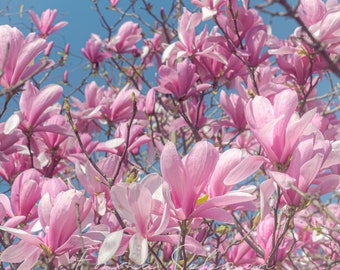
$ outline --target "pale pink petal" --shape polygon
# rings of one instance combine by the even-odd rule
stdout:
[[[163,233],[166,229],[169,223],[170,219],[170,207],[167,205],[165,205],[161,221],[160,222],[158,225],[158,227],[153,233],[153,235],[157,235]],[[150,231],[152,230],[150,227]]]
[[[1,255],[0,260],[4,262],[13,263],[22,263],[20,262],[25,261],[20,267],[20,269],[24,269],[29,270],[33,269],[33,268],[39,257],[42,251],[43,250],[39,247],[32,246],[31,244],[24,241],[21,241],[18,243],[10,246],[1,253]]]
[[[269,173],[272,178],[282,189],[286,190],[290,189],[292,185],[296,182],[296,179],[292,177],[286,173],[278,172],[274,171],[270,171]]]
[[[261,183],[260,186],[260,207],[261,219],[262,219],[270,213],[270,206],[269,201],[270,203],[270,198],[274,192],[275,190],[275,188],[274,183],[272,179],[267,179],[267,180]]]
[[[139,265],[142,265],[146,260],[148,256],[148,240],[141,235],[142,234],[136,233],[131,238],[129,242],[129,259],[130,259],[134,262]]]
[[[25,216],[14,216],[10,218],[4,223],[5,228],[6,227],[14,228],[16,227],[22,222],[23,222],[28,218]]]
[[[233,148],[235,149],[229,149],[223,153],[220,156],[213,173],[210,180],[210,184],[209,189],[210,189],[210,193],[213,197],[225,194],[230,188],[223,184],[223,183],[231,170],[242,160],[242,151],[239,149]]]
[[[248,123],[252,129],[257,129],[261,128],[264,124],[269,122],[270,121],[274,118],[274,110],[272,105],[268,99],[264,97],[260,96],[256,96],[254,99],[250,100],[246,106],[245,115]]]
[[[195,194],[200,194],[205,187],[208,182],[217,162],[219,155],[217,149],[211,144],[205,141],[202,141],[195,144],[195,145],[189,153],[183,160],[183,164],[186,169],[187,180],[186,178],[188,190],[191,189]]]
[[[136,183],[132,183],[129,187],[128,197],[128,201],[135,218],[136,225],[138,229],[141,236],[146,237],[147,235],[147,229],[150,219],[151,215],[152,203],[151,191],[142,185]]]
[[[38,213],[40,222],[42,227],[47,229],[50,223],[50,217],[51,211],[53,207],[52,201],[51,197],[49,193],[45,193],[42,197],[39,203],[38,208]]]
[[[13,214],[10,202],[8,196],[5,196],[7,195],[1,193],[0,196],[0,205],[3,206],[3,210],[5,210],[5,213],[2,213],[5,215],[6,214],[10,217],[11,217],[15,214]],[[1,219],[0,219],[1,222],[3,220]]]
[[[245,158],[232,169],[224,180],[224,184],[227,185],[234,185],[245,179],[254,173],[260,168],[264,161],[264,158],[259,156],[251,156]]]
[[[184,199],[187,194],[184,193],[187,191],[183,189],[183,185],[188,181],[187,176],[186,178],[185,168],[174,144],[170,142],[168,142],[163,149],[160,161],[161,170],[164,178],[168,183],[174,195],[172,199],[176,207],[180,206],[180,202]]]
[[[212,198],[205,202],[199,205],[196,209],[192,214],[193,218],[195,216],[199,217],[201,212],[208,210],[211,208],[221,208],[225,207],[229,205],[246,202],[256,199],[256,196],[253,195],[245,192],[237,191],[232,191],[224,195],[219,196]]]
[[[32,105],[34,107],[29,109],[33,110],[32,111],[28,120],[34,123],[49,106],[51,106],[61,98],[63,91],[62,87],[58,85],[55,84],[51,84],[44,87],[35,98]]]
[[[320,169],[323,161],[324,155],[320,153],[316,153],[314,157],[303,164],[300,169],[300,175],[301,175],[299,180],[298,187],[301,191],[305,192],[310,185],[312,183],[319,172]]]
[[[38,236],[30,234],[27,232],[20,229],[6,227],[4,226],[0,226],[0,230],[2,230],[11,234],[32,245],[40,248],[40,245],[45,243],[38,237]]]
[[[117,211],[118,211],[122,218],[126,219],[130,222],[135,223],[135,218],[130,206],[128,198],[128,193],[127,186],[126,186],[122,184],[119,184],[112,187],[110,192],[113,205]]]
[[[18,114],[12,114],[6,121],[6,123],[3,132],[6,135],[10,134],[13,131],[17,128],[20,122],[20,116],[19,118]]]
[[[59,194],[56,199],[54,203],[53,207],[51,211],[50,218],[49,227],[47,235],[47,242],[52,251],[54,251],[68,240],[69,237],[76,231],[77,227],[77,217],[76,204],[78,205],[79,213],[79,218],[81,222],[82,222],[89,212],[91,208],[90,201],[86,199],[86,198],[82,192],[74,190],[69,190]]]
[[[206,21],[211,19],[217,14],[217,10],[212,10],[207,7],[202,7],[202,21]]]
[[[115,253],[118,249],[121,243],[121,241],[123,237],[123,230],[119,230],[111,233],[106,236],[104,241],[99,250],[97,262],[97,265],[105,264],[111,257],[115,255]]]
[[[224,209],[220,208],[211,208],[211,209],[200,211],[199,214],[195,214],[202,218],[212,219],[213,220],[230,224],[234,224],[234,220],[232,216],[229,212]]]
[[[309,186],[308,193],[313,194],[318,194],[322,195],[327,193],[332,192],[336,190],[339,190],[340,186],[340,177],[339,175],[331,174],[332,175],[328,175],[316,178],[313,182],[313,184],[317,184],[310,187]]]

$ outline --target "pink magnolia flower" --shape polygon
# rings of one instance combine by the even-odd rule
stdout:
[[[65,155],[66,151],[66,146],[64,142],[69,138],[69,137],[74,135],[73,131],[70,128],[64,115],[54,114],[56,115],[53,115],[45,122],[46,126],[52,127],[54,126],[58,126],[60,131],[64,129],[64,132],[56,133],[45,131],[40,132],[37,134],[43,141],[43,142],[48,148],[50,152],[54,152],[55,155],[61,157]]]
[[[148,257],[148,242],[159,241],[169,243],[173,245],[177,244],[179,240],[179,234],[171,234],[176,224],[170,217],[170,208],[163,196],[163,179],[158,175],[154,174],[150,174],[138,183],[126,184],[128,183],[121,183],[112,187],[111,194],[113,204],[123,219],[127,221],[129,225],[123,230],[132,236],[129,237],[129,258],[137,264],[142,265]],[[119,245],[123,245],[126,250],[124,242],[122,231],[115,231],[107,236],[99,252],[98,260],[98,264],[104,263],[110,258],[118,252]],[[202,246],[194,239],[189,234],[186,238],[186,247],[189,251],[199,255],[205,255],[206,253]]]
[[[180,18],[178,24],[178,35],[179,41],[173,43],[166,48],[163,54],[162,58],[162,62],[169,60],[170,65],[173,65],[176,59],[180,58],[184,56],[190,57],[197,51],[196,36],[196,27],[200,24],[202,15],[197,13],[193,14],[184,8],[183,14]]]
[[[22,33],[17,28],[6,25],[0,25],[0,34],[1,38],[0,43],[0,66],[2,72],[0,76],[0,85],[7,88],[17,85],[18,86],[22,85],[27,80],[54,63],[49,60],[40,61],[32,65],[31,64],[35,57],[46,48],[47,44],[45,40],[37,37],[32,33],[28,35],[25,39]]]
[[[182,62],[178,63],[175,68],[164,65],[159,68],[158,72],[160,76],[158,80],[159,86],[154,89],[165,94],[173,94],[176,99],[183,100],[188,98],[192,95],[198,92],[203,91],[209,88],[211,84],[199,84],[195,85],[197,80],[199,79],[199,75],[196,72],[196,66],[187,59]]]
[[[243,46],[242,42],[245,37],[254,27],[263,26],[263,21],[256,10],[252,8],[248,9],[247,7],[241,6],[237,6],[236,1],[232,1],[231,7],[226,9],[226,12],[218,14],[216,19],[218,24],[226,37],[232,41],[233,45],[238,48]],[[237,25],[237,32],[236,34],[234,23],[238,24]],[[237,14],[236,20],[233,15]],[[242,53],[240,50],[239,52],[241,55]]]
[[[248,245],[246,241],[242,241],[242,237],[239,233],[234,237],[241,242],[237,244],[232,246],[230,251],[227,252],[227,257],[229,262],[231,262],[236,265],[252,265],[253,268],[256,263],[257,263],[257,259],[256,252],[253,248]]]
[[[312,133],[313,134],[306,135],[300,138],[299,142],[292,154],[289,166],[285,172],[274,171],[270,171],[269,174],[272,178],[282,189],[282,194],[285,202],[289,205],[299,206],[302,200],[302,196],[295,191],[292,187],[293,186],[304,193],[318,194],[322,195],[336,189],[340,181],[339,176],[327,173],[322,174],[324,170],[340,162],[339,151],[332,150],[330,142],[322,138],[318,138],[316,134]]]
[[[102,108],[102,104],[107,103],[107,107],[109,106],[108,101],[105,97],[104,99],[105,87],[103,86],[99,86],[93,81],[87,84],[86,83],[84,94],[85,99],[82,103],[77,97],[71,97],[72,103],[70,105],[76,109],[72,111],[72,116],[77,120],[79,131],[83,133],[89,133],[91,134],[96,131],[99,131],[100,128],[97,120],[104,120]]]
[[[309,79],[311,75],[311,71],[313,73],[316,69],[313,63],[310,59],[308,55],[299,55],[295,54],[291,56],[289,55],[279,55],[277,58],[277,62],[279,66],[285,73],[288,77],[288,78],[292,79],[298,83],[300,85],[305,85],[306,83]]]
[[[103,62],[105,58],[109,57],[111,56],[107,53],[103,52],[100,50],[102,45],[102,43],[98,35],[94,34],[92,34],[90,39],[86,42],[86,47],[81,49],[81,51],[88,60],[92,63],[94,68],[97,69],[98,67],[98,63]]]
[[[121,25],[119,29],[117,34],[106,41],[106,46],[109,51],[112,51],[118,53],[128,53],[133,51],[133,47],[136,43],[142,39],[142,30],[137,23],[133,23],[132,21],[128,21]]]
[[[6,156],[7,160],[8,161],[5,161],[1,162],[0,169],[0,176],[6,181],[10,183],[14,181],[15,177],[20,173],[30,168],[31,168],[31,163],[30,156],[24,153],[20,153],[20,151],[23,147],[19,145],[20,149],[16,148],[15,152],[11,154]],[[13,146],[17,147],[17,145],[13,143]],[[0,137],[0,142],[1,140],[1,135]]]
[[[104,92],[104,96],[100,106],[102,106],[101,111],[103,116],[105,120],[115,123],[122,121],[127,121],[131,118],[133,109],[133,103],[132,99],[134,94],[137,104],[137,108],[136,119],[145,119],[146,117],[144,111],[143,113],[143,108],[144,104],[142,104],[143,97],[138,90],[131,88],[128,84],[122,89],[118,89],[108,88],[108,90]]]
[[[209,143],[205,141],[201,141],[196,143],[189,153],[182,159],[180,157],[176,149],[175,145],[170,142],[166,144],[162,152],[160,162],[162,175],[168,186],[168,197],[165,198],[168,200],[176,218],[180,220],[184,220],[193,217],[205,217],[231,223],[233,222],[230,214],[222,208],[228,205],[246,202],[254,199],[255,197],[247,192],[239,191],[238,190],[229,192],[221,196],[217,196],[202,203],[198,203],[198,199],[202,196],[207,196],[207,187],[219,158],[217,150]]]
[[[77,230],[77,217],[82,223],[91,211],[91,204],[89,200],[85,198],[83,192],[72,190],[62,191],[56,194],[53,191],[52,186],[49,192],[45,193],[40,200],[38,208],[39,218],[39,223],[34,227],[38,230],[41,225],[42,231],[36,235],[21,229],[10,228],[5,226],[0,226],[0,230],[8,232],[22,240],[17,244],[13,245],[4,250],[0,257],[1,261],[12,263],[13,262],[18,263],[24,261],[21,268],[28,269],[32,269],[41,254],[47,258],[51,256],[59,256],[72,249],[80,249],[80,242]],[[84,235],[82,236],[84,245],[93,244],[95,243]]]
[[[47,131],[33,132],[32,137],[34,144],[34,151],[37,161],[34,165],[38,168],[41,168],[43,173],[47,177],[51,177],[62,171],[67,165],[61,160],[69,158],[69,150],[74,143],[75,138],[74,133],[71,128],[64,115],[55,114],[50,117],[45,123],[44,121],[44,127],[48,127]],[[52,131],[48,131],[49,128]]]
[[[20,216],[24,216],[27,222],[37,217],[38,211],[37,207],[35,205],[40,198],[40,194],[41,188],[43,182],[41,173],[34,169],[30,169],[23,172],[17,176],[12,186],[11,193],[11,197],[12,207],[14,214]]]
[[[227,114],[229,116],[228,120],[224,121],[223,120],[223,124],[227,126],[231,126],[239,130],[244,130],[247,124],[245,117],[245,113],[244,113],[247,100],[236,94],[231,93],[233,94],[228,95],[225,91],[221,91],[220,97],[220,101],[222,108]]]
[[[299,3],[298,9],[297,10],[299,14],[299,17],[305,24],[308,27],[318,22],[323,18],[327,11],[327,10],[326,6],[322,0],[301,0]]]
[[[266,26],[262,24],[260,25],[255,26],[248,31],[245,37],[245,50],[249,53],[249,57],[247,57],[247,63],[248,61],[250,67],[257,67],[263,62],[270,56],[266,50],[262,55],[260,55],[264,48],[265,44],[267,41],[267,33]]]
[[[128,153],[129,152],[136,155],[139,151],[140,147],[144,144],[148,144],[149,148],[151,140],[147,135],[145,135],[143,131],[144,127],[138,124],[133,124],[130,129],[129,142],[126,142],[127,135],[128,133],[128,129],[126,123],[120,123],[116,130],[114,139],[104,142],[99,144],[97,150],[102,151],[107,151],[116,154],[120,156],[122,155],[127,144],[128,149]],[[150,147],[149,149],[150,152]]]
[[[59,132],[64,133],[65,129],[61,128],[60,126],[56,125],[43,126],[42,124],[51,117],[54,113],[58,112],[58,108],[52,106],[61,98],[63,90],[59,85],[55,85],[51,84],[44,87],[43,89],[39,90],[30,82],[27,82],[24,87],[25,92],[23,92],[19,102],[20,108],[19,116],[20,118],[20,124],[18,128],[26,132],[30,133],[34,130],[35,131],[44,131]]]
[[[259,245],[263,248],[264,252],[264,259],[263,263],[267,262],[273,249],[273,238],[275,239],[274,244],[276,244],[280,235],[280,231],[278,229],[274,234],[274,217],[268,214],[258,225],[256,239]],[[293,237],[289,235],[284,237],[277,249],[273,258],[272,264],[267,266],[273,266],[277,263],[283,260],[288,255],[287,251],[291,248],[294,243]]]
[[[49,35],[67,25],[68,23],[64,21],[58,23],[54,25],[52,25],[56,17],[58,12],[56,9],[52,10],[48,9],[41,13],[42,14],[40,18],[38,16],[34,11],[30,10],[28,11],[33,21],[37,27],[40,32],[39,36],[45,38],[47,38]]]
[[[214,172],[212,173],[209,188],[209,194],[211,198],[223,195],[232,190],[235,186],[237,184],[251,175],[257,171],[263,163],[264,159],[259,156],[251,156],[247,154],[243,151],[239,149],[229,149],[221,154],[215,168]]]
[[[139,265],[144,263],[148,255],[148,241],[155,241],[160,240],[158,236],[166,230],[170,217],[169,209],[167,205],[163,205],[162,202],[154,198],[152,192],[156,192],[160,188],[159,192],[161,192],[161,182],[154,182],[151,175],[151,177],[147,177],[154,183],[150,183],[151,187],[147,187],[150,181],[144,179],[141,184],[134,183],[126,185],[122,183],[114,186],[111,190],[111,195],[113,204],[121,216],[123,218],[130,222],[130,224],[135,228],[130,228],[136,232],[130,232],[133,234],[129,241],[130,252],[129,253],[129,258]],[[102,248],[100,252],[113,252],[108,250],[106,251]],[[97,259],[101,261],[101,256]],[[150,188],[154,188],[154,190],[150,190]]]
[[[248,102],[245,112],[245,116],[250,128],[257,140],[263,148],[267,156],[271,162],[279,164],[284,164],[288,161],[289,157],[294,149],[296,143],[300,136],[311,121],[316,111],[310,111],[306,113],[299,119],[295,112],[298,102],[297,96],[295,92],[291,90],[285,90],[275,96],[273,104],[266,98],[261,96],[257,96]]]
[[[20,120],[18,116],[16,115],[11,115],[13,116],[9,117],[5,123],[0,123],[0,161],[8,161],[9,159],[7,155],[11,154],[24,149],[24,147],[19,143],[22,138],[22,134],[20,134],[21,132],[16,128],[19,124]]]
[[[162,44],[166,42],[167,37],[165,36],[170,34],[172,33],[163,32],[168,30],[164,29],[166,30],[162,29],[158,31],[161,33],[156,32],[153,38],[145,39],[144,40],[144,45],[142,48],[142,52],[141,56],[143,59],[144,63],[148,66],[153,66],[154,64],[154,58],[156,61],[156,65],[158,69],[162,64],[161,57],[162,53],[164,49],[163,50]]]
[[[309,29],[314,36],[321,42],[326,45],[328,53],[336,56],[340,51],[340,35],[339,31],[340,23],[339,14],[340,16],[340,10],[339,6],[328,9],[322,20],[310,27]]]
[[[97,172],[88,160],[84,165],[76,160],[76,174],[79,181],[91,197],[92,201],[92,206],[98,215],[103,216],[106,212],[107,208],[112,208],[112,204],[111,204],[109,184],[106,179]],[[100,160],[97,165],[108,177],[113,177],[116,172],[119,160],[119,157],[115,155],[111,155],[108,157]],[[120,178],[121,173],[118,177]]]
[[[171,200],[177,212],[178,219],[184,219],[188,218],[195,208],[197,199],[199,198],[209,182],[209,179],[214,169],[218,159],[218,152],[212,145],[207,142],[197,142],[188,155],[181,159],[174,144],[168,142],[163,149],[160,162],[162,174],[165,180],[169,184]]]

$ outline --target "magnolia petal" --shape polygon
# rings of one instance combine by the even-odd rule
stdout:
[[[206,21],[211,19],[217,14],[217,10],[212,10],[207,7],[202,7],[202,21]]]
[[[169,223],[170,219],[170,208],[167,203],[164,208],[164,209],[161,221],[158,228],[156,230],[153,234],[155,235],[163,233],[166,229]]]
[[[20,123],[20,117],[16,114],[14,114],[8,118],[5,124],[5,125],[3,133],[6,135],[10,134],[11,132],[17,128]]]
[[[211,209],[205,210],[200,212],[199,215],[202,218],[206,218],[230,224],[234,224],[234,220],[231,214],[227,211],[221,208],[213,208]]]
[[[292,184],[297,181],[296,180],[296,179],[292,177],[285,173],[271,171],[269,173],[273,180],[282,188],[286,190],[290,189]]]
[[[261,183],[260,188],[260,207],[261,219],[263,219],[270,211],[269,199],[274,192],[275,188],[274,183],[272,179],[269,179]]]
[[[107,235],[104,241],[99,250],[98,256],[97,265],[105,264],[112,256],[114,256],[120,245],[123,237],[123,230],[118,230],[120,231],[113,232]]]
[[[116,148],[122,145],[125,141],[125,139],[123,138],[115,138],[111,140],[105,142],[105,146],[111,148]]]
[[[142,236],[142,235],[138,233],[134,235],[130,239],[129,243],[129,247],[130,251],[129,254],[129,258],[134,262],[139,265],[142,265],[146,260],[148,256],[148,243],[147,239]]]
[[[29,243],[22,241],[20,241],[20,242],[14,245],[12,245],[3,251],[1,254],[0,260],[4,262],[13,263],[19,263],[25,260],[27,261],[22,264],[21,269],[26,269],[28,270],[33,269],[34,265],[38,259],[40,254],[43,250],[39,247],[34,247]]]
[[[259,169],[262,164],[263,164],[264,160],[262,157],[258,156],[249,156],[251,157],[247,157],[244,159],[229,172],[227,176],[224,180],[224,184],[227,185],[234,185],[245,179],[251,175]]]
[[[7,232],[19,238],[28,243],[35,246],[40,247],[41,244],[43,244],[43,242],[41,239],[34,235],[30,234],[25,231],[19,229],[11,228],[3,226],[0,226],[0,230],[6,231]]]

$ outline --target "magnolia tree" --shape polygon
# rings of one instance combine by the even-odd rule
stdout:
[[[88,3],[97,13],[105,34],[92,34],[79,53],[90,64],[78,81],[70,83],[65,68],[70,55],[69,44],[56,44],[54,31],[61,33],[67,22],[57,20],[57,10],[47,10],[40,14],[28,10],[33,31],[27,35],[12,25],[0,25],[0,82],[1,86],[0,161],[1,192],[0,197],[0,260],[2,269],[308,269],[340,269],[340,124],[338,117],[340,62],[340,6],[337,0],[301,0],[293,5],[285,0],[264,1],[256,7],[251,1],[215,0],[168,1],[167,8],[156,9],[147,1],[93,1]],[[277,16],[284,16],[296,23],[295,31],[284,40],[279,39],[263,19],[264,13],[276,20]],[[61,83],[52,79],[57,70],[65,72]],[[57,56],[51,51],[65,47]]]

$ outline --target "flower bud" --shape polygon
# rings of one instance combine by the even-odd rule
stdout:
[[[151,88],[146,95],[145,106],[145,110],[147,115],[153,115],[154,113],[155,101],[156,99],[155,92],[154,88]]]
[[[54,44],[54,42],[52,41],[50,42],[49,42],[44,52],[44,56],[47,57],[49,57],[51,51]]]
[[[119,1],[120,0],[110,0],[110,8],[113,9],[115,8]]]
[[[64,84],[68,84],[68,70],[65,70],[63,76],[63,82]]]
[[[64,54],[68,55],[69,54],[70,44],[68,43],[67,42],[64,48]]]

